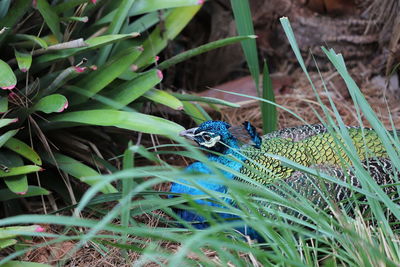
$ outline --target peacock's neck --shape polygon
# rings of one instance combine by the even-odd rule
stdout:
[[[222,153],[223,155],[210,154],[209,153],[208,158],[210,161],[217,162],[225,166],[234,171],[240,171],[240,169],[243,165],[243,160],[244,162],[245,158],[239,151],[239,147],[237,143],[238,142],[233,142],[228,146],[227,146],[226,150]],[[227,171],[223,170],[224,176],[232,180],[235,176],[231,171]]]
[[[231,173],[235,171],[238,172],[241,168],[245,159],[246,158],[239,153],[239,147],[237,142],[233,142],[226,146],[226,150],[220,150],[219,155],[212,153],[207,154],[208,162],[214,162],[218,163],[222,166],[229,168],[221,171],[226,179],[232,179],[236,176]],[[180,178],[178,183],[173,183],[170,191],[174,193],[185,193],[193,195],[200,195],[205,193],[201,189],[186,185],[192,183],[184,178]],[[218,179],[211,177],[208,179],[204,179],[196,180],[196,183],[205,188],[219,192],[226,192],[226,186]],[[213,170],[209,167],[210,165],[205,162],[200,162],[198,161],[193,163],[186,168],[186,171],[191,172],[198,172],[208,174],[214,174]],[[199,203],[205,200],[198,200]]]
[[[222,170],[224,177],[228,179],[232,179],[236,176],[231,171],[239,171],[243,164],[245,157],[240,154],[237,142],[233,142],[224,147],[227,147],[218,151],[219,155],[211,153],[207,154],[208,162],[216,162],[229,169]],[[179,183],[173,183],[169,192],[176,193],[185,193],[191,195],[204,195],[205,193],[202,189],[212,190],[216,192],[227,193],[228,189],[225,184],[219,178],[217,179],[212,176],[208,178],[195,180],[196,186],[192,186],[193,182],[184,178],[178,179]],[[178,215],[187,221],[194,222],[199,222],[193,225],[200,229],[208,226],[207,220],[200,215],[192,211],[186,210],[177,210]],[[207,162],[202,162],[196,161],[186,168],[186,171],[191,172],[200,172],[206,174],[214,174],[213,170]],[[202,205],[214,206],[222,208],[227,208],[216,201],[210,201],[206,199],[199,199],[194,201]],[[219,213],[220,216],[226,218],[236,218],[236,216],[228,213]],[[222,198],[226,203],[231,203],[231,198]]]

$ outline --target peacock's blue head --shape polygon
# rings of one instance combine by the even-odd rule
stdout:
[[[199,127],[193,128],[180,132],[180,136],[182,136],[190,140],[192,140],[202,147],[210,150],[222,153],[226,151],[229,147],[234,148],[238,148],[239,144],[250,144],[258,148],[260,147],[261,143],[261,139],[256,130],[249,122],[244,122],[242,126],[232,126],[226,122],[220,121],[208,121],[199,125]]]
[[[180,136],[182,136],[190,140],[194,141],[200,146],[207,149],[222,153],[229,146],[237,146],[237,140],[228,129],[232,126],[226,122],[220,121],[207,121],[199,125],[199,127],[193,128],[180,132]]]

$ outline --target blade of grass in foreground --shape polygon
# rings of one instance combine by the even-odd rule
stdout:
[[[393,236],[393,232],[389,224],[389,222],[384,210],[390,210],[394,216],[398,218],[399,214],[398,205],[392,201],[386,193],[382,190],[370,176],[364,168],[358,156],[354,146],[342,119],[339,114],[332,100],[330,99],[332,107],[335,113],[336,120],[338,121],[339,127],[335,126],[333,121],[330,121],[331,126],[342,136],[344,144],[340,146],[346,151],[346,155],[351,158],[355,173],[362,186],[362,188],[378,196],[378,199],[367,196],[368,204],[372,212],[374,219],[378,222],[379,228],[383,236],[389,237]],[[400,151],[398,143],[394,142],[393,138],[387,131],[370,106],[350,75],[345,65],[343,57],[332,50],[322,49],[325,53],[344,80],[355,104],[359,120],[362,127],[361,112],[365,116],[379,136],[394,166],[399,170],[400,161],[398,151]],[[284,28],[294,52],[315,93],[317,94],[316,90],[306,69],[289,22],[287,18],[281,18],[281,22]],[[393,248],[398,248],[397,244],[390,242]],[[326,106],[322,105],[323,109],[326,110]],[[385,207],[381,207],[383,203]],[[366,260],[361,257],[361,260]]]
[[[129,149],[132,145],[132,141],[129,141],[128,145],[128,149],[125,150],[123,160],[123,168],[126,169],[132,169],[134,165],[134,152]],[[130,218],[131,210],[131,201],[129,198],[126,205],[122,206],[121,213],[121,225],[125,227],[129,227]],[[135,184],[133,179],[125,179],[123,180],[122,181],[122,199],[128,196],[129,194],[133,189],[136,184]],[[125,257],[126,261],[128,259],[128,255],[126,250],[121,250],[121,254]],[[123,235],[123,239],[126,243],[128,240],[128,235]]]

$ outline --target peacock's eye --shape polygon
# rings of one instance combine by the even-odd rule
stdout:
[[[203,134],[202,136],[205,141],[209,142],[211,140],[211,136],[208,134]]]

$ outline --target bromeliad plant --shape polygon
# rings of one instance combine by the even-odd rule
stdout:
[[[161,71],[186,59],[216,48],[256,37],[251,35],[233,37],[213,42],[175,56],[157,65],[158,54],[174,39],[199,10],[204,1],[198,0],[151,0],[92,1],[84,0],[61,1],[31,0],[11,1],[0,1],[0,129],[0,177],[5,183],[0,184],[0,202],[4,208],[0,213],[0,217],[9,217],[22,212],[22,207],[18,199],[29,197],[49,195],[49,201],[56,210],[60,198],[70,206],[57,210],[59,212],[75,208],[80,199],[82,184],[69,179],[70,175],[86,184],[84,188],[95,187],[96,192],[102,193],[98,203],[128,199],[138,184],[128,179],[116,184],[105,181],[103,173],[113,173],[118,169],[104,159],[98,148],[105,144],[109,148],[113,140],[99,126],[109,126],[144,133],[174,137],[183,129],[180,125],[159,117],[144,114],[148,103],[158,103],[176,110],[183,110],[200,122],[211,118],[196,102],[234,106],[238,106],[221,100],[167,92],[155,88],[163,79]],[[28,226],[27,231],[22,228],[0,228],[0,251],[19,242],[17,236],[37,235],[38,226]],[[125,170],[133,167],[133,151],[155,160],[153,156],[141,146],[131,146],[125,154],[122,166]],[[132,213],[128,205],[121,213],[121,223],[125,228],[132,224]],[[0,264],[4,263],[27,250],[30,246],[4,259]],[[96,214],[103,216],[110,212],[97,209]],[[30,218],[22,223],[34,222]],[[43,209],[46,214],[46,206],[43,202]],[[48,190],[56,192],[55,197]],[[127,232],[120,233],[127,238]],[[79,208],[74,213],[79,214]]]
[[[192,102],[205,102],[210,104],[235,105],[216,99],[171,93],[154,88],[163,80],[162,70],[191,57],[219,47],[248,39],[254,40],[255,36],[237,36],[213,42],[183,53],[157,64],[158,54],[174,39],[201,8],[203,0],[155,0],[151,1],[143,0],[100,1],[76,0],[70,1],[22,0],[20,1],[0,1],[0,89],[0,177],[5,183],[0,185],[0,199],[4,204],[4,216],[16,214],[21,208],[18,198],[48,195],[50,190],[55,191],[66,203],[77,204],[80,193],[72,188],[74,182],[69,180],[69,175],[91,186],[102,180],[100,173],[113,173],[117,168],[105,160],[99,148],[102,144],[110,147],[113,139],[97,126],[110,126],[143,133],[175,136],[183,129],[180,125],[162,118],[145,114],[148,103],[158,103],[176,110],[182,110],[201,121],[210,119],[198,104]],[[119,192],[115,185],[108,183],[99,189],[104,194]],[[101,177],[90,181],[83,178],[94,176]]]
[[[71,157],[64,155],[60,144],[51,142],[55,140],[69,138],[66,129],[82,124],[104,126],[111,126],[153,134],[167,134],[181,130],[181,126],[161,118],[140,113],[140,104],[128,112],[126,106],[133,103],[144,94],[149,94],[148,99],[157,101],[157,95],[162,93],[163,99],[167,99],[170,107],[176,109],[182,108],[182,103],[172,95],[152,88],[162,81],[162,72],[151,66],[156,62],[156,56],[186,25],[202,6],[197,0],[173,1],[98,1],[69,1],[23,0],[21,1],[1,1],[0,8],[2,12],[0,22],[1,27],[0,42],[1,50],[0,65],[0,105],[2,134],[0,138],[0,176],[5,182],[6,188],[2,189],[8,200],[22,196],[44,195],[48,193],[44,188],[30,185],[26,175],[42,170],[42,160],[46,161],[60,169],[62,174],[68,174],[76,178],[81,178],[85,176],[98,175],[98,171]],[[108,184],[101,189],[103,193],[117,192],[114,186]],[[49,140],[48,131],[63,127],[63,131],[51,131],[57,136]],[[71,147],[83,145],[82,141],[70,140]],[[163,19],[163,33],[160,26],[154,26]],[[157,11],[161,9],[166,9],[162,18]],[[151,31],[151,34],[141,34],[145,31]],[[56,148],[61,148],[57,153],[53,152]],[[108,99],[101,102],[95,99]],[[37,174],[39,185],[41,180]]]
[[[0,175],[6,186],[1,185],[0,201],[8,201],[6,215],[11,214],[18,202],[12,200],[17,198],[49,194],[49,185],[73,205],[77,201],[67,176],[79,179],[90,176],[98,176],[101,171],[110,172],[117,170],[98,153],[95,141],[88,140],[89,135],[108,143],[112,140],[90,127],[80,137],[69,131],[83,125],[100,126],[110,126],[145,133],[171,136],[183,129],[180,125],[159,117],[148,115],[141,112],[146,106],[146,102],[156,102],[177,110],[185,108],[186,112],[208,120],[199,107],[188,101],[200,101],[221,104],[228,104],[217,100],[170,93],[153,88],[163,79],[161,70],[188,58],[218,47],[254,37],[250,36],[229,38],[208,44],[165,61],[157,68],[158,53],[164,49],[170,40],[174,39],[200,9],[204,1],[195,0],[155,1],[140,0],[98,1],[78,0],[70,1],[22,0],[20,1],[0,1],[0,88],[1,133],[0,138]],[[50,175],[45,171],[38,174],[43,168],[43,162],[54,166],[59,170]],[[99,190],[103,193],[116,193],[117,189],[112,184],[106,184]],[[83,148],[94,153],[88,156],[84,153],[73,153]],[[98,180],[85,181],[90,186],[96,184]],[[36,182],[29,181],[28,174],[34,178],[36,173]],[[64,179],[45,178],[56,175]],[[66,183],[68,190],[61,189]]]

